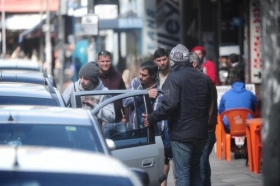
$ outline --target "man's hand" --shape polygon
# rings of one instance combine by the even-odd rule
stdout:
[[[89,107],[94,108],[94,106],[95,106],[93,101],[89,98],[88,97],[84,97],[82,98],[81,99],[82,103],[88,105],[86,106],[91,106]]]
[[[156,89],[152,89],[148,90],[149,97],[152,98],[156,98],[158,94],[158,90]]]
[[[144,118],[144,125],[145,127],[149,127],[150,125],[148,121],[148,114],[142,114],[142,115]]]

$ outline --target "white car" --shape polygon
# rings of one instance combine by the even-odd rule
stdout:
[[[68,149],[22,146],[16,147],[0,146],[0,186],[15,186],[13,185],[21,186],[90,186],[94,185],[107,186],[117,185],[130,186],[142,186],[143,183],[135,173],[118,160],[100,153],[94,153],[87,151],[80,151]]]
[[[112,151],[112,155],[125,163],[128,167],[135,167],[143,169],[149,174],[150,181],[150,185],[160,185],[159,181],[159,177],[162,175],[164,163],[164,150],[163,143],[161,138],[158,134],[158,129],[156,124],[154,124],[153,127],[145,128],[141,128],[132,130],[128,130],[125,134],[120,134],[109,139],[115,141],[116,149]],[[98,103],[98,105],[90,112],[94,115],[98,115],[97,114],[103,107],[116,101],[121,101],[127,98],[132,98],[133,102],[134,102],[133,106],[137,109],[144,106],[143,113],[152,113],[152,107],[151,102],[149,98],[147,90],[133,90],[135,91],[127,90],[100,90],[98,91],[88,91],[76,92],[74,96],[75,96],[76,103],[75,107],[79,108],[82,107],[81,98],[83,96],[93,96],[97,97],[99,96],[106,95],[111,97],[102,102]],[[138,116],[138,112],[135,112],[135,117],[140,119],[143,116]]]

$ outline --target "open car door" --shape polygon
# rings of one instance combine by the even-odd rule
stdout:
[[[76,107],[79,108],[83,106],[81,99],[85,97],[90,97],[97,103],[91,112],[101,128],[103,124],[107,122],[111,125],[118,122],[113,119],[117,117],[112,117],[110,110],[113,106],[115,102],[121,102],[129,110],[129,114],[136,118],[133,129],[131,126],[130,120],[126,125],[126,132],[121,133],[108,137],[113,140],[116,146],[116,150],[112,151],[112,155],[116,158],[124,162],[127,166],[144,169],[149,175],[150,181],[150,185],[159,185],[158,179],[160,174],[163,172],[164,160],[164,150],[161,138],[158,134],[157,124],[147,128],[143,127],[143,118],[137,110],[141,108],[141,112],[150,114],[152,111],[152,105],[146,90],[109,90],[101,91],[89,91],[77,92],[75,93]],[[129,102],[131,104],[125,104]]]

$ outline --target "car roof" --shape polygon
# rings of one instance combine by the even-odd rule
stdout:
[[[22,59],[0,59],[0,69],[8,69],[21,70],[25,70],[40,71],[41,69],[40,65],[35,61]]]
[[[45,78],[43,73],[38,71],[32,71],[32,72],[25,70],[0,70],[0,82],[22,82],[40,84],[44,84],[45,82]]]
[[[9,146],[0,145],[0,170],[13,171],[17,172],[20,171],[52,172],[63,173],[90,174],[118,176],[127,177],[132,175],[131,171],[122,163],[118,160],[100,153],[94,153],[87,151],[76,150],[70,149],[44,147],[24,146],[13,147]],[[16,169],[14,165],[15,159],[17,164]]]
[[[1,117],[0,123],[20,124],[55,124],[68,125],[72,125],[91,126],[93,121],[90,118],[92,117],[90,111],[82,109],[78,109],[63,107],[40,106],[26,105],[0,105],[0,119]]]
[[[36,84],[28,83],[10,82],[0,82],[0,96],[9,96],[28,97],[47,98],[52,98],[49,91],[46,89],[45,85]]]

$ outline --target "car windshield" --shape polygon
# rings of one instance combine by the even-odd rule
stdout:
[[[96,175],[90,174],[75,174],[55,173],[33,172],[20,172],[4,171],[0,171],[0,185],[3,186],[60,186],[101,186],[122,185],[131,186],[133,185],[129,178],[124,177],[114,176],[101,175],[97,173]]]
[[[102,146],[98,137],[96,133],[91,126],[58,125],[50,124],[52,125],[20,124],[5,124],[0,124],[0,144],[12,146],[30,145],[33,146],[41,146],[56,147],[69,148],[87,150],[91,151],[104,153]]]
[[[0,105],[16,105],[20,104],[21,105],[37,105],[54,106],[58,106],[56,102],[52,99],[40,98],[29,97],[25,97],[7,96],[1,96],[0,99]]]

